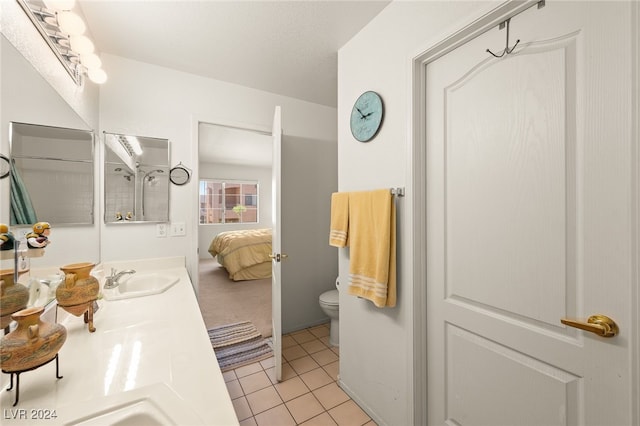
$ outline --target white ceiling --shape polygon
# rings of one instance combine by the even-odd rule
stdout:
[[[145,0],[78,0],[98,51],[212,78],[333,107],[337,106],[337,51],[386,6],[390,1],[302,0],[295,1]]]
[[[208,163],[262,167],[270,168],[272,164],[272,136],[256,132],[218,125],[201,123],[199,127],[199,162]]]

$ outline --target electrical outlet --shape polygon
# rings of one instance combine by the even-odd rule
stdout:
[[[185,236],[186,234],[185,223],[183,222],[176,222],[171,224],[171,235],[174,236]]]
[[[157,224],[156,231],[156,237],[161,238],[166,237],[167,235],[167,225],[163,223],[159,223],[161,224]]]

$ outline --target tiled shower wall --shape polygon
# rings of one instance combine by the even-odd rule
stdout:
[[[109,174],[108,178],[105,181],[106,188],[105,217],[107,222],[115,221],[116,213],[119,212],[124,216],[129,212],[134,212],[134,179],[128,180],[121,174]]]
[[[51,221],[50,217],[55,217],[59,219],[52,222],[76,223],[92,223],[91,214],[93,206],[93,184],[92,173],[71,173],[67,170],[62,171],[33,169],[28,169],[23,173],[22,178],[28,188],[39,221]],[[63,206],[60,199],[68,199],[67,203],[71,203],[73,208],[68,205]],[[93,165],[90,165],[92,172]],[[70,198],[69,194],[74,194]]]

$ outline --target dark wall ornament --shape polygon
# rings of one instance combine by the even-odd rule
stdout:
[[[9,158],[2,154],[0,154],[0,179],[2,179],[8,177],[10,173],[11,168],[10,166],[10,162]]]
[[[177,166],[173,167],[170,171],[170,180],[173,184],[181,186],[186,184],[190,181],[191,175],[191,170],[189,169],[180,162]]]

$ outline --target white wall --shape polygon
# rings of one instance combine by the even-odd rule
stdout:
[[[77,114],[87,125],[91,129],[96,129],[98,124],[98,86],[90,82],[77,86],[71,79],[69,75],[20,6],[16,1],[0,1],[0,31],[33,66],[42,77]],[[51,114],[56,114],[55,110],[50,110]],[[39,108],[38,104],[32,107]]]
[[[99,89],[90,82],[77,87],[16,2],[1,1],[1,31],[19,50],[18,59],[27,58],[36,68],[20,64],[21,68],[2,72],[2,99],[0,103],[2,127],[1,152],[8,154],[8,124],[10,120],[94,130],[97,137],[95,223],[93,227],[53,228],[52,243],[45,257],[38,259],[38,267],[57,267],[71,261],[109,261],[181,255],[187,257],[187,266],[192,277],[196,276],[198,224],[197,195],[198,167],[197,130],[199,121],[270,130],[276,104],[283,108],[283,145],[292,147],[288,174],[299,183],[307,182],[315,191],[301,190],[282,200],[289,213],[311,208],[305,217],[294,215],[290,218],[289,241],[303,240],[289,245],[289,251],[297,250],[296,260],[287,262],[283,272],[283,287],[289,282],[295,289],[286,295],[282,305],[293,305],[292,326],[283,318],[284,330],[324,320],[317,304],[318,293],[332,288],[338,260],[327,244],[329,194],[337,189],[336,109],[237,85],[205,78],[110,55],[101,55],[110,79]],[[166,138],[171,140],[171,164],[183,163],[194,171],[191,182],[183,186],[170,185],[170,221],[186,223],[187,236],[157,238],[155,224],[107,225],[103,223],[104,194],[102,182],[104,150],[102,131]],[[0,221],[9,222],[9,182],[5,178],[0,184]],[[3,47],[3,62],[13,52]],[[304,166],[318,176],[312,176],[296,166]],[[34,77],[35,82],[28,82],[26,77]]]
[[[89,81],[78,87],[16,1],[0,1],[0,30],[4,36],[1,41],[0,80],[0,152],[9,155],[9,122],[13,121],[89,130],[97,128],[98,118],[98,87]],[[96,214],[93,226],[53,226],[50,238],[51,242],[44,257],[31,260],[31,268],[58,267],[65,264],[83,261],[99,262],[100,256],[99,218]],[[0,222],[9,224],[9,179],[2,179],[0,183]],[[94,184],[95,191],[94,212],[98,211],[98,178]],[[14,234],[21,235],[27,228],[13,228]]]
[[[156,238],[155,225],[103,226],[102,251],[104,261],[141,257],[155,257],[187,255],[187,265],[193,281],[197,281],[198,215],[197,195],[198,191],[198,122],[233,125],[237,127],[270,129],[276,104],[282,107],[283,146],[282,249],[290,257],[282,266],[282,329],[286,332],[326,320],[318,304],[318,295],[333,287],[337,269],[336,253],[328,244],[330,194],[337,189],[336,109],[244,87],[180,72],[110,55],[103,55],[104,69],[109,71],[110,79],[100,90],[100,125],[102,131],[166,138],[171,141],[171,165],[181,161],[195,172],[191,182],[184,186],[170,186],[170,221],[186,223],[186,237]]]
[[[89,130],[91,126],[70,107],[69,102],[73,102],[81,110],[80,104],[90,104],[93,99],[97,110],[97,90],[91,87],[77,88],[26,16],[18,8],[17,14],[13,14],[12,6],[19,7],[16,2],[0,2],[0,11],[2,15],[2,31],[4,37],[0,37],[0,152],[9,157],[9,125],[11,121]],[[31,260],[31,268],[52,267],[57,267],[67,264],[85,261],[98,262],[100,257],[99,217],[95,216],[94,225],[80,226],[53,226],[50,238],[51,243],[46,250],[46,256]],[[10,224],[9,178],[0,180],[0,223]],[[72,99],[65,99],[52,85],[52,81],[63,87],[62,92],[66,93],[71,92],[83,98],[82,102]],[[31,229],[23,227],[10,227],[15,236],[22,235]],[[98,179],[94,183],[94,213],[98,208]],[[53,75],[48,82],[35,67],[34,63],[47,75]],[[91,119],[93,107],[86,115]],[[20,51],[12,43],[16,43],[24,51]],[[7,17],[13,17],[14,20],[4,22]],[[25,55],[35,61],[30,64]],[[2,267],[10,267],[3,262]],[[97,164],[94,173],[98,171]],[[59,80],[56,76],[64,77]]]
[[[335,288],[335,280],[338,271],[336,249],[328,245],[328,234],[330,226],[330,205],[331,193],[337,191],[337,147],[335,142],[284,135],[282,139],[282,181],[281,190],[282,252],[289,256],[282,263],[282,332],[287,333],[320,323],[328,319],[319,306],[318,297],[325,291]]]
[[[275,105],[282,106],[284,135],[328,141],[335,146],[336,134],[336,110],[332,108],[148,64],[112,55],[102,55],[103,67],[109,74],[109,79],[100,89],[100,134],[104,131],[170,139],[171,146],[171,166],[181,161],[195,173],[188,185],[170,187],[170,222],[186,222],[186,237],[156,238],[156,226],[149,224],[132,224],[128,226],[102,226],[102,251],[103,261],[117,260],[138,257],[156,257],[188,255],[187,267],[193,280],[197,258],[198,217],[197,204],[198,167],[197,134],[197,122],[246,124],[248,128],[271,128]]]
[[[213,239],[218,233],[231,230],[242,229],[249,229],[272,228],[271,212],[272,208],[272,192],[271,188],[272,168],[208,163],[199,163],[200,179],[220,179],[253,180],[258,182],[258,212],[259,214],[258,223],[241,223],[219,224],[199,225],[198,239],[199,241],[199,259],[212,259],[208,249]],[[270,137],[264,136],[270,140]]]
[[[339,51],[338,135],[339,191],[350,191],[405,186],[407,191],[405,197],[397,199],[398,241],[398,299],[396,308],[375,308],[370,302],[347,295],[343,290],[340,295],[340,326],[341,342],[340,375],[341,384],[354,399],[358,401],[379,424],[394,425],[413,425],[413,287],[412,266],[415,260],[412,255],[411,214],[412,206],[410,148],[411,58],[485,13],[497,3],[455,1],[393,2]],[[367,143],[359,143],[350,135],[349,116],[354,102],[361,93],[373,89],[382,96],[385,107],[385,116],[382,128],[376,138]],[[342,283],[348,283],[349,258],[347,249],[340,249],[339,268]]]

